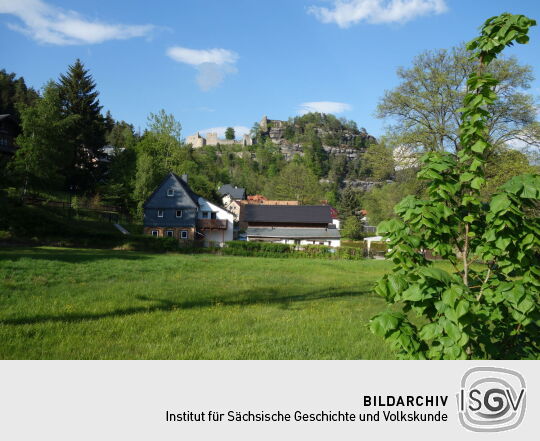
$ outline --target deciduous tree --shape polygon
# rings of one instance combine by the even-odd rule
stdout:
[[[528,29],[537,23],[525,16],[504,14],[485,21],[480,36],[469,43],[467,47],[479,61],[478,69],[468,77],[459,133],[460,150],[456,156],[444,151],[433,151],[423,157],[424,165],[418,176],[427,182],[429,197],[423,200],[409,195],[394,208],[399,218],[380,223],[378,233],[389,239],[389,256],[394,264],[393,271],[378,282],[376,290],[388,303],[402,305],[403,311],[389,310],[376,315],[371,321],[372,331],[388,340],[402,358],[458,359],[515,358],[537,358],[540,351],[540,270],[538,263],[540,256],[540,218],[526,215],[528,210],[534,209],[540,202],[540,175],[527,174],[516,176],[500,187],[488,204],[482,204],[480,193],[486,182],[484,173],[487,158],[494,148],[490,138],[491,110],[497,99],[498,79],[486,68],[507,45],[528,42]],[[422,250],[429,250],[447,260],[455,269],[451,272],[436,266],[423,255]],[[410,321],[411,314],[421,316],[420,320]]]

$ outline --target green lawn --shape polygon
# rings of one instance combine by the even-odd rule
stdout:
[[[381,339],[372,335],[367,328],[368,318],[385,307],[384,301],[372,293],[373,282],[391,267],[385,261],[333,261],[314,259],[285,259],[230,257],[207,255],[150,254],[122,251],[50,248],[0,248],[0,358],[9,359],[346,359],[370,359],[393,358],[393,353]]]

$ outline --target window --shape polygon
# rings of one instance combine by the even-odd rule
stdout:
[[[158,237],[159,235],[159,231],[157,230],[152,230],[151,233],[153,237]]]
[[[183,230],[182,232],[181,230],[181,238],[183,239],[187,239],[188,237],[188,231]]]
[[[169,237],[174,237],[174,231],[172,230],[167,230],[166,232],[166,236]]]
[[[206,211],[203,211],[202,213],[202,217],[203,219],[207,219],[210,218],[210,212]]]
[[[181,218],[183,214],[183,211],[181,210],[176,210],[176,218]]]
[[[157,217],[162,218],[164,217],[164,212],[163,210],[159,210],[158,208],[157,213]]]
[[[174,189],[170,188],[167,191],[167,196],[170,197],[174,196]]]

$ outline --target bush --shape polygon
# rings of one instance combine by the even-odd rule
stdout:
[[[222,254],[227,255],[248,256],[271,257],[288,257],[287,254],[291,254],[294,250],[294,246],[285,244],[262,242],[236,241],[226,242],[225,246],[222,250]]]
[[[358,260],[362,259],[362,249],[349,247],[333,248],[328,246],[318,245],[303,245],[297,251],[295,245],[263,242],[233,241],[225,243],[225,248],[221,249],[221,254],[226,255],[261,257],[301,258],[316,258],[337,259]]]

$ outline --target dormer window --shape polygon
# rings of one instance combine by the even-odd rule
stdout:
[[[164,217],[164,211],[159,209],[157,211],[157,217],[162,218]]]
[[[169,188],[167,191],[167,196],[169,197],[173,197],[174,195],[174,190],[173,188]]]
[[[183,214],[182,210],[176,210],[176,218],[181,218]]]

